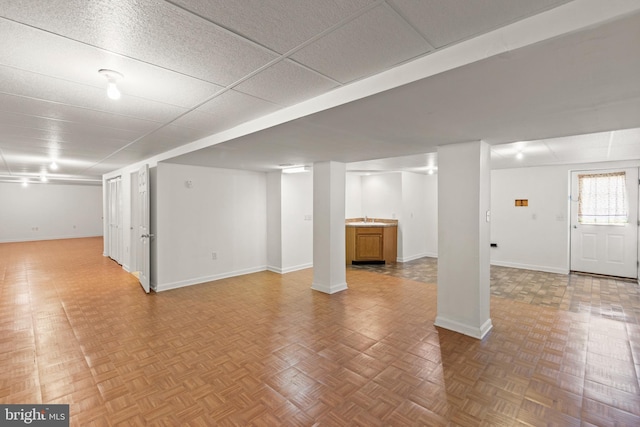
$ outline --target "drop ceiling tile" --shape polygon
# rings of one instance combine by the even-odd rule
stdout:
[[[573,155],[574,152],[587,149],[596,149],[607,150],[611,136],[610,132],[600,132],[596,133],[547,139],[543,140],[546,146],[555,154],[561,158]]]
[[[262,116],[275,111],[282,107],[280,106],[246,94],[232,90],[228,90],[206,103],[176,120],[174,124],[182,126],[205,130],[212,134],[231,128],[237,125]]]
[[[170,120],[188,110],[187,109],[171,105],[134,97],[123,96],[120,100],[116,101],[107,98],[105,90],[39,74],[20,70],[8,67],[0,66],[0,79],[3,83],[3,92],[7,94],[60,103],[67,105],[129,116],[137,118],[162,122]]]
[[[88,147],[96,148],[102,145],[116,146],[116,147],[125,145],[131,141],[131,139],[124,139],[121,137],[110,136],[79,129],[73,132],[61,132],[5,125],[2,134],[0,141],[0,147],[4,147],[13,141],[20,139],[24,141],[33,141],[30,145],[43,147],[58,147],[64,144],[82,144]]]
[[[8,165],[11,172],[15,174],[23,174],[28,173],[35,174],[39,174],[43,171],[48,173],[65,174],[71,174],[84,173],[84,170],[92,165],[96,162],[96,156],[101,157],[105,157],[111,153],[107,150],[100,150],[88,152],[80,150],[70,150],[62,153],[56,161],[60,168],[55,171],[48,170],[48,166],[51,162],[51,158],[45,155],[39,150],[35,150],[24,148],[7,149],[3,149],[4,156],[5,160]]]
[[[339,86],[338,83],[320,75],[289,60],[283,60],[264,70],[237,86],[237,90],[269,101],[273,103],[287,106],[292,105],[321,94]]]
[[[114,69],[125,76],[118,83],[118,87],[124,95],[190,108],[206,99],[222,88],[213,84],[143,62],[110,53],[91,46],[9,21],[0,21],[0,32],[3,36],[3,42],[0,46],[0,64],[94,87],[104,91],[107,83],[106,78],[97,72],[101,68]]]
[[[612,142],[612,146],[617,147],[631,145],[635,146],[640,147],[640,128],[635,128],[631,129],[619,130],[613,132]]]
[[[277,1],[249,0],[233,2],[214,2],[207,0],[175,0],[176,3],[243,36],[280,53],[284,53],[334,25],[372,3],[372,0],[353,0],[347,1],[325,0],[316,0],[312,2],[302,2],[298,0],[283,0]]]
[[[133,131],[146,133],[160,126],[160,122],[147,120],[111,113],[57,103],[25,97],[0,93],[0,111],[9,112],[41,118],[76,123],[90,123],[96,126],[111,127]]]
[[[160,2],[153,0],[139,0],[134,3],[105,0],[94,0],[88,3],[83,0],[53,0],[44,2],[37,0],[25,0],[17,2],[3,2],[0,6],[0,16],[35,27],[115,53],[210,82],[222,86],[226,86],[275,58],[275,55],[226,31],[215,25],[168,2]]]
[[[380,72],[420,55],[427,53],[430,47],[423,38],[387,6],[381,5],[327,35],[292,55],[293,59],[334,79],[344,83]]]
[[[477,1],[459,0],[390,0],[390,4],[415,28],[434,46],[438,48],[502,27],[516,21],[570,1],[571,0],[481,0]]]
[[[77,135],[90,141],[93,138],[99,138],[104,137],[128,140],[132,140],[143,135],[143,133],[108,127],[96,126],[90,123],[80,123],[55,120],[28,115],[16,114],[0,111],[0,126],[27,128],[44,132],[49,135],[54,139],[65,141],[65,135]]]

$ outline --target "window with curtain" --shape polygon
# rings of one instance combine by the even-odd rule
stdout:
[[[591,174],[582,174],[578,175],[579,196],[578,209],[578,222],[584,224],[626,224],[628,221],[628,209],[626,185],[626,172],[615,172],[613,173]]]

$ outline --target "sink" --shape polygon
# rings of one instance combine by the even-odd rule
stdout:
[[[377,227],[389,225],[389,224],[381,222],[368,222],[360,221],[358,222],[348,222],[347,225],[350,226],[356,226],[360,227],[364,226],[373,227]]]

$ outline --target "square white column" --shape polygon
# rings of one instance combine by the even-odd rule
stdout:
[[[342,163],[328,161],[315,163],[313,169],[313,280],[312,289],[326,293],[331,294],[347,289],[346,277],[345,250],[345,194],[346,166]]]
[[[490,300],[490,152],[489,145],[481,141],[446,145],[438,148],[438,275],[437,314],[435,325],[480,339],[492,328],[489,310]]]

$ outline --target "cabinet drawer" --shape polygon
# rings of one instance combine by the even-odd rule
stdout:
[[[365,234],[382,234],[382,227],[359,227],[357,228],[356,229],[356,234],[360,235]]]

